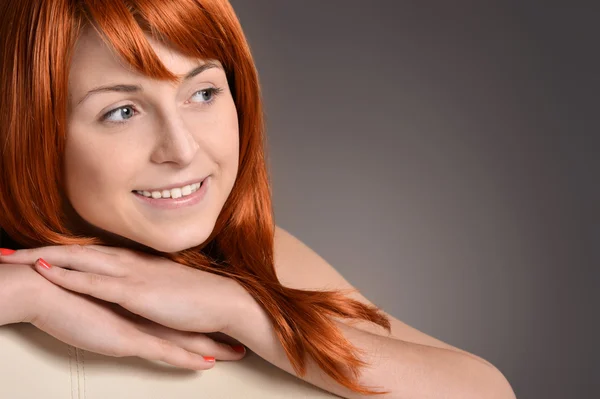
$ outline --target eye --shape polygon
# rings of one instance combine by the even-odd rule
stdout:
[[[196,92],[192,95],[192,102],[204,103],[205,105],[209,105],[214,102],[214,99],[224,90],[221,88],[210,87],[212,88],[203,89]]]
[[[114,123],[122,123],[130,118],[135,115],[136,111],[133,105],[126,105],[115,109],[108,112],[102,116],[101,120]]]

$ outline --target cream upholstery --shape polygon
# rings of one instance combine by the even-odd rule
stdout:
[[[212,399],[249,398],[332,398],[337,397],[307,383],[275,367],[249,351],[243,360],[235,362],[218,361],[212,370],[196,371],[177,368],[161,362],[155,362],[133,357],[121,358],[109,357],[77,349],[58,340],[27,322],[0,326],[0,399],[159,399],[208,398]]]

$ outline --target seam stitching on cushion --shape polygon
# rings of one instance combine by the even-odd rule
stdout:
[[[77,367],[77,390],[78,398],[81,399],[80,379],[80,367],[79,350],[76,346],[75,348],[76,359]]]
[[[70,383],[70,387],[71,399],[74,399],[74,394],[73,396],[74,390],[73,378],[72,361],[72,347],[71,345],[67,345],[67,349],[69,360],[69,371]]]
[[[87,397],[87,392],[86,387],[87,389],[86,380],[85,364],[85,360],[84,356],[85,352],[82,348],[81,352],[82,362],[83,371],[83,375],[84,399],[88,398]]]

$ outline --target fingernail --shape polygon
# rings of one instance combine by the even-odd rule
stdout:
[[[243,353],[245,352],[245,348],[244,345],[236,345],[232,346],[232,348],[235,352],[241,353]]]
[[[41,266],[48,270],[51,269],[51,265],[41,258],[38,258],[36,262]]]
[[[3,248],[0,248],[0,255],[4,256],[9,255],[10,255],[16,252],[15,250]]]
[[[204,360],[208,362],[215,362],[215,358],[210,356],[204,356]]]

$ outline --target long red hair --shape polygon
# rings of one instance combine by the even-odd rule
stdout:
[[[310,355],[322,370],[343,386],[363,394],[384,394],[358,384],[359,369],[367,364],[359,359],[359,351],[346,340],[334,323],[334,318],[364,319],[390,329],[389,319],[378,309],[348,298],[343,292],[299,290],[282,286],[276,275],[273,256],[274,224],[270,187],[265,156],[263,112],[258,77],[248,44],[232,7],[226,0],[130,0],[126,1],[106,0],[3,0],[0,5],[0,225],[12,239],[24,247],[79,244],[113,245],[105,239],[77,234],[69,230],[64,210],[62,155],[65,147],[69,65],[74,46],[83,28],[92,25],[124,60],[139,72],[156,79],[177,80],[162,64],[145,37],[146,33],[176,48],[189,57],[220,60],[224,67],[238,113],[240,136],[239,170],[236,182],[211,235],[203,245],[174,254],[159,253],[181,264],[232,278],[239,282],[269,314],[278,337],[296,373],[302,376],[306,371],[306,356]]]

